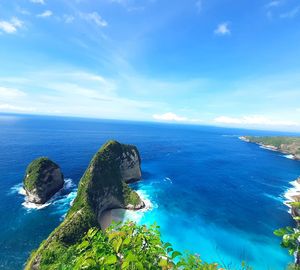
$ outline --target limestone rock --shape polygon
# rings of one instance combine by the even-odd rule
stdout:
[[[25,177],[23,181],[23,185],[27,196],[27,201],[38,204],[43,204],[48,201],[51,197],[63,187],[64,183],[64,178],[61,170],[58,165],[49,159],[45,157],[41,157],[31,162],[27,168]]]

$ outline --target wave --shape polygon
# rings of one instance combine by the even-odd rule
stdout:
[[[290,208],[291,208],[290,204],[288,203],[293,202],[297,199],[295,198],[300,198],[300,183],[296,180],[293,181],[289,183],[293,186],[291,188],[287,189],[287,191],[283,195],[286,200],[285,199],[284,204]]]
[[[25,200],[22,204],[25,208],[29,210],[34,209],[38,210],[48,207],[51,203],[50,201],[44,204],[37,204],[30,202],[25,199]]]
[[[275,152],[279,151],[277,149],[272,147],[273,146],[259,145],[260,148],[271,151]]]
[[[145,190],[139,190],[135,191],[137,192],[143,202],[145,203],[145,207],[143,209],[139,210],[134,210],[134,212],[144,212],[154,209],[152,208],[156,208],[159,206],[153,202],[152,202],[150,197]]]
[[[28,210],[38,210],[43,209],[51,205],[55,205],[57,208],[57,210],[65,213],[69,208],[72,204],[77,194],[77,191],[76,186],[72,180],[73,179],[67,178],[69,179],[65,179],[64,187],[55,194],[54,195],[51,199],[44,204],[36,204],[28,201],[26,195],[26,193],[23,187],[23,183],[20,183],[16,185],[11,188],[9,194],[11,195],[15,194],[19,194],[25,197],[22,206]]]
[[[169,183],[173,184],[172,179],[168,177],[166,177],[162,180],[165,182],[169,182]]]
[[[266,193],[264,193],[264,197],[265,196],[269,198],[280,202],[283,203],[285,202],[284,199],[280,196],[281,197],[277,197],[273,195]]]
[[[10,188],[10,192],[9,190],[8,194],[11,195],[17,194],[24,195],[25,197],[26,193],[23,187],[23,183],[20,183]]]
[[[141,190],[136,190],[136,191],[140,197],[144,202],[145,203],[145,207],[143,209],[137,210],[121,210],[115,209],[117,210],[112,210],[113,212],[111,213],[118,213],[123,212],[123,222],[128,221],[128,220],[133,221],[136,223],[141,223],[142,220],[146,212],[153,210],[153,209],[158,207],[158,205],[152,201],[148,193],[144,190],[139,189]]]
[[[147,211],[151,211],[152,209],[157,207],[157,205],[152,202],[149,195],[147,194],[145,190],[138,189],[140,190],[136,190],[136,191],[145,204],[145,208],[138,210],[134,210],[122,209],[120,208],[108,210],[103,213],[99,220],[100,223],[102,228],[105,229],[112,223],[112,221],[118,222],[122,222],[123,223],[127,221],[132,221],[139,224],[141,223],[142,219]]]
[[[285,158],[294,160],[295,159],[294,155],[290,154],[286,155],[283,155],[284,158],[285,156]]]

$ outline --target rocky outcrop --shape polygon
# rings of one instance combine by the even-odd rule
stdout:
[[[247,142],[255,143],[267,149],[274,151],[278,151],[284,154],[291,155],[292,155],[294,160],[300,160],[300,137],[278,136],[241,136],[240,139]]]
[[[123,152],[121,157],[120,166],[120,171],[122,179],[127,183],[133,182],[141,179],[141,166],[140,168],[141,161],[139,153],[136,147],[134,146],[130,146],[126,145],[128,146],[123,146]]]
[[[52,196],[62,188],[64,184],[64,180],[63,175],[59,166],[55,163],[49,159],[45,157],[41,157],[31,162],[27,168],[25,178],[24,176],[23,185],[26,193],[27,199],[30,202],[38,204],[43,204],[49,200]]]
[[[109,141],[95,154],[83,176],[80,181],[77,195],[65,219],[61,224],[41,245],[37,251],[33,253],[27,264],[25,270],[40,269],[42,264],[44,269],[49,269],[45,265],[47,254],[52,254],[55,259],[56,250],[66,248],[82,238],[83,235],[92,227],[100,227],[99,220],[103,212],[106,210],[117,208],[132,209],[140,209],[145,206],[144,202],[140,199],[139,195],[126,184],[126,182],[141,179],[140,162],[141,162],[138,150],[135,146],[122,144],[116,141]]]

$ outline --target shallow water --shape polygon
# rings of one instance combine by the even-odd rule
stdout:
[[[268,135],[277,133],[228,129],[210,127],[174,125],[64,118],[1,115],[0,120],[0,259],[0,269],[20,270],[31,250],[36,248],[61,221],[76,193],[76,186],[93,155],[106,140],[113,138],[125,143],[135,143],[140,150],[142,159],[143,180],[133,186],[151,200],[153,208],[146,212],[134,213],[136,222],[150,224],[156,222],[161,228],[163,239],[174,244],[175,248],[181,251],[188,249],[201,255],[204,260],[217,261],[235,270],[243,259],[258,270],[282,270],[291,259],[279,245],[279,240],[273,234],[273,229],[293,224],[287,208],[283,203],[286,190],[291,187],[290,182],[300,176],[300,163],[279,153],[263,149],[256,145],[247,143],[237,139],[242,135]],[[30,161],[39,156],[48,156],[60,165],[66,178],[71,179],[75,185],[68,188],[46,207],[42,209],[27,209],[24,204],[24,196],[18,193],[26,167]]]

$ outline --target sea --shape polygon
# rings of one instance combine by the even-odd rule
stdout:
[[[63,219],[76,195],[78,183],[93,156],[103,143],[112,138],[123,143],[136,144],[141,154],[143,180],[132,185],[147,202],[148,206],[147,211],[127,212],[125,216],[141,224],[151,225],[155,223],[159,226],[163,241],[171,242],[175,249],[183,253],[187,251],[199,254],[204,261],[218,263],[226,269],[240,269],[243,261],[256,270],[283,270],[293,259],[288,252],[280,247],[280,240],[272,233],[275,229],[294,224],[288,212],[288,207],[284,204],[290,192],[294,192],[297,187],[293,181],[300,175],[300,162],[278,152],[271,151],[238,139],[244,135],[300,135],[288,133],[235,129],[206,126],[153,123],[42,116],[0,114],[0,270],[15,270],[22,269],[27,258]],[[26,203],[22,188],[22,182],[27,165],[34,159],[41,156],[47,156],[60,165],[66,180],[65,187],[48,203],[40,207]]]

